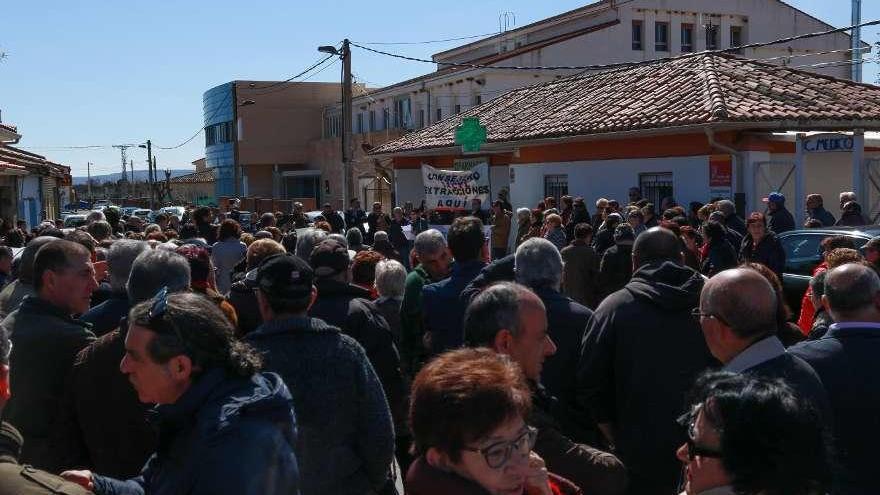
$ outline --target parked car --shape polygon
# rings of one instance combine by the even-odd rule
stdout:
[[[880,235],[880,224],[860,227],[836,227],[817,229],[803,229],[786,232],[778,235],[786,255],[782,282],[786,300],[795,315],[799,314],[801,299],[807,288],[814,269],[822,262],[822,249],[820,245],[825,238],[838,235],[845,235],[852,238],[857,248],[861,248],[873,237]]]
[[[112,206],[112,202],[111,201],[106,199],[102,199],[95,202],[93,206],[94,211],[95,210],[102,210],[108,206]]]
[[[64,218],[64,228],[76,228],[81,226],[87,223],[87,216],[82,214],[71,214]]]
[[[164,207],[159,210],[167,215],[177,216],[178,220],[182,220],[185,212],[185,208],[181,206],[170,206],[168,207]]]
[[[147,209],[135,209],[131,214],[140,218],[145,221],[151,221],[150,218],[152,213],[151,210]]]
[[[125,216],[130,216],[139,208],[135,207],[123,207],[122,209],[121,207],[122,214]]]

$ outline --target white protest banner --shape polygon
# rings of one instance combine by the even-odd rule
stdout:
[[[480,199],[484,205],[488,205],[490,198],[490,191],[489,168],[488,163],[484,162],[468,170],[460,171],[437,169],[428,165],[422,165],[423,184],[425,189],[426,206],[430,209],[439,208],[447,208],[466,209],[470,208],[472,199]]]

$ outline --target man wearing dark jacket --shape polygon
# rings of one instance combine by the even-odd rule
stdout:
[[[582,305],[592,309],[598,305],[597,289],[599,266],[601,260],[590,245],[592,237],[592,227],[587,223],[579,223],[574,229],[574,239],[570,245],[560,250],[564,262],[563,281],[563,293]]]
[[[260,373],[261,359],[252,347],[234,339],[232,326],[215,303],[196,293],[169,294],[164,289],[152,299],[134,307],[129,314],[130,325],[125,340],[125,356],[120,364],[121,371],[127,375],[142,402],[156,404],[149,419],[158,432],[158,448],[138,476],[124,481],[84,471],[66,471],[62,476],[102,495],[130,495],[184,493],[195,495],[220,493],[285,495],[299,492],[299,478],[296,455],[297,435],[291,395],[281,378],[275,373]]]
[[[632,227],[626,222],[615,227],[613,235],[614,245],[607,249],[602,256],[600,264],[598,280],[599,300],[624,287],[631,277],[632,273],[632,248],[635,238]]]
[[[772,192],[763,200],[767,205],[767,229],[775,233],[779,234],[796,229],[794,219],[791,213],[785,206],[785,196],[779,192]]]
[[[560,293],[563,267],[560,253],[550,241],[540,238],[533,238],[527,240],[517,248],[515,255],[515,271],[516,281],[534,291],[541,300],[546,310],[549,334],[557,348],[556,352],[547,358],[540,376],[542,385],[546,387],[548,392],[569,408],[575,403],[576,375],[581,343],[587,323],[592,315],[592,311],[568,298]]]
[[[483,223],[476,217],[463,217],[455,219],[447,235],[447,241],[455,261],[450,276],[444,280],[424,286],[422,291],[423,303],[424,327],[431,345],[432,354],[436,355],[446,350],[461,346],[464,340],[462,326],[465,304],[460,299],[461,293],[485,265],[484,260],[489,259],[483,231]]]
[[[366,238],[366,230],[364,225],[367,221],[367,216],[365,211],[361,207],[360,200],[357,198],[351,198],[349,209],[345,211],[345,222],[346,228],[357,228],[361,233],[363,238]]]
[[[156,433],[147,421],[146,415],[150,406],[140,401],[127,376],[119,370],[119,363],[125,356],[124,341],[128,325],[126,315],[117,328],[92,343],[79,353],[68,377],[58,418],[53,427],[52,438],[55,470],[84,468],[116,478],[126,479],[137,475],[156,448]],[[165,250],[148,250],[139,255],[131,267],[127,293],[131,307],[148,300],[165,286],[172,293],[187,290],[190,286],[190,265],[182,255]]]
[[[427,350],[424,344],[422,290],[425,285],[445,279],[449,274],[451,256],[444,235],[435,229],[429,229],[417,235],[414,242],[413,253],[415,268],[407,275],[403,301],[401,305],[401,343],[400,348],[402,367],[404,371],[410,378],[414,377],[427,357]]]
[[[19,464],[19,459],[23,441],[22,437],[15,427],[8,423],[4,422],[0,426],[0,495],[46,495],[62,493],[68,495],[84,495],[88,493],[85,489],[47,472]],[[10,397],[11,393],[9,381],[9,361],[12,348],[7,334],[4,328],[0,326],[0,413]]]
[[[757,271],[747,268],[735,268],[720,272],[706,282],[700,298],[700,307],[697,311],[704,337],[712,355],[724,365],[723,370],[738,373],[745,373],[768,379],[782,379],[827,419],[830,419],[826,392],[817,374],[805,361],[794,355],[787,353],[777,334],[778,307],[774,290],[764,277]]]
[[[807,219],[815,219],[820,221],[823,227],[830,227],[836,225],[836,219],[831,213],[824,208],[824,202],[823,197],[819,194],[809,194],[806,198]]]
[[[544,305],[535,293],[523,286],[508,282],[502,282],[488,288],[475,297],[468,308],[465,318],[466,341],[469,346],[491,348],[501,354],[507,355],[520,366],[532,390],[532,410],[527,420],[529,425],[538,429],[538,436],[533,450],[545,460],[548,470],[570,480],[589,493],[607,495],[624,493],[626,482],[626,469],[614,455],[573,440],[574,425],[565,405],[554,398],[541,384],[546,359],[553,356],[557,348],[548,331],[549,327]],[[530,239],[518,248],[517,259],[532,259],[527,243],[535,241],[549,242],[542,239]],[[525,246],[527,252],[519,253]]]
[[[332,208],[331,203],[325,203],[323,206],[322,214],[327,222],[331,225],[332,231],[334,233],[340,233],[344,234],[346,225],[342,216]]]
[[[377,492],[387,484],[394,450],[394,432],[390,413],[380,382],[363,349],[354,339],[342,333],[340,329],[316,318],[309,318],[306,313],[318,296],[317,289],[313,286],[314,274],[308,264],[294,256],[282,254],[265,259],[258,269],[248,272],[248,284],[257,289],[258,303],[265,323],[244,338],[264,355],[266,369],[279,373],[291,389],[301,431],[297,453],[301,474],[302,493],[315,495],[358,494]]]
[[[724,226],[729,230],[734,231],[739,234],[740,239],[746,235],[746,226],[744,220],[737,215],[735,205],[731,200],[722,200],[717,203],[718,210],[724,215],[723,222]],[[733,243],[734,247],[739,246],[739,242]]]
[[[81,245],[66,240],[56,240],[44,245],[37,253],[34,264],[34,285],[37,295],[27,297],[18,309],[1,322],[11,337],[14,349],[11,358],[11,366],[14,371],[11,384],[16,393],[4,410],[4,418],[21,432],[25,441],[22,453],[22,462],[41,467],[50,467],[52,446],[49,440],[51,427],[56,419],[60,400],[64,392],[65,380],[78,352],[95,339],[87,324],[73,318],[77,314],[81,314],[88,310],[92,291],[97,287],[89,252]]]
[[[880,279],[872,268],[851,262],[827,272],[822,301],[836,323],[830,326],[825,336],[817,340],[805,342],[792,347],[789,351],[809,363],[818,374],[828,394],[833,421],[833,430],[840,468],[834,493],[849,494],[876,493],[876,456],[875,447],[880,441],[880,424],[877,413],[880,409],[880,389],[877,385],[877,378],[880,374],[880,362],[877,358],[880,353]]]
[[[690,311],[697,307],[704,280],[701,275],[683,265],[679,239],[669,230],[655,227],[641,234],[633,246],[633,264],[637,269],[626,287],[609,296],[597,308],[587,327],[578,372],[580,405],[590,413],[610,445],[616,446],[616,451],[629,470],[631,494],[674,493],[679,479],[680,467],[674,452],[687,436],[674,420],[682,413],[682,405],[695,377],[713,362],[699,328]]]
[[[122,239],[114,241],[107,254],[107,265],[111,291],[108,299],[94,307],[80,317],[81,321],[91,323],[93,333],[99,337],[119,327],[119,323],[122,318],[126,317],[131,306],[129,302],[126,286],[133,263],[140,254],[150,248],[149,244],[143,241]]]
[[[394,420],[399,424],[405,423],[407,414],[406,388],[400,368],[400,360],[389,325],[374,304],[368,300],[369,291],[350,283],[349,256],[346,247],[334,239],[325,239],[312,252],[309,262],[316,275],[315,284],[318,295],[308,312],[310,317],[319,319],[339,329],[356,340],[364,349],[383,386]]]

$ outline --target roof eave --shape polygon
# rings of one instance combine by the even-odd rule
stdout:
[[[430,156],[456,154],[467,155],[515,152],[520,148],[530,146],[540,146],[609,139],[620,139],[632,137],[645,137],[677,134],[702,133],[706,129],[717,131],[748,130],[793,130],[802,131],[825,130],[880,130],[880,120],[852,120],[848,121],[832,120],[820,120],[807,123],[794,120],[776,120],[763,122],[757,121],[740,122],[732,121],[692,124],[649,129],[643,129],[598,133],[487,143],[483,145],[479,153],[462,153],[460,146],[447,146],[377,153],[369,156],[380,159],[399,157]]]

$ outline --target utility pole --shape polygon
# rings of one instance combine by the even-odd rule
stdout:
[[[129,169],[129,197],[133,198],[134,196],[135,185],[134,184],[134,166],[133,159],[131,159]]]
[[[351,65],[350,41],[347,38],[343,40],[341,55],[343,63],[343,79],[342,83],[343,111],[342,161],[342,205],[340,209],[344,211],[348,207],[352,156],[352,127],[353,95]]]
[[[853,27],[851,35],[851,79],[855,82],[862,82],[862,66],[861,27]],[[861,0],[852,0],[852,26],[858,26],[861,22]]]
[[[152,180],[150,184],[151,188],[151,209],[155,210],[157,207],[156,203],[160,200],[157,196],[156,186],[158,181],[157,174],[157,157],[153,155],[152,162]]]
[[[87,162],[87,191],[88,199],[91,206],[91,204],[93,200],[91,185],[92,186],[91,182],[90,169],[90,162]]]
[[[150,194],[150,208],[153,209],[152,179],[152,170],[153,158],[151,148],[151,141],[148,139],[145,144],[139,145],[140,148],[145,148],[147,151],[148,178],[148,183]]]
[[[342,41],[341,49],[327,45],[318,47],[318,52],[339,56],[343,62],[342,93],[342,178],[341,184],[342,190],[342,210],[347,207],[349,195],[350,169],[353,154],[352,143],[352,120],[353,104],[350,42],[347,38]]]

